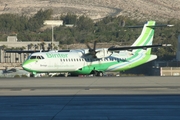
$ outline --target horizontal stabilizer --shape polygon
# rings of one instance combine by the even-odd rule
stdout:
[[[150,27],[154,28],[159,27],[173,27],[175,25],[170,24],[167,24],[163,25],[157,25],[147,26],[145,27]],[[140,25],[142,26],[127,26],[127,28],[143,28],[145,26]]]
[[[175,25],[166,24],[164,25],[160,25],[148,26],[146,27],[153,27],[151,28],[162,27],[173,27]]]

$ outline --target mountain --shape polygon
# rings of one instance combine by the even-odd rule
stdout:
[[[106,16],[117,16],[121,15],[130,17],[133,19],[144,20],[148,20],[153,19],[151,20],[165,21],[171,19],[180,19],[180,0],[0,0],[0,14],[9,13],[16,13],[18,14],[30,16],[34,14],[41,9],[53,9],[54,13],[53,12],[53,17],[59,17],[61,14],[72,13],[79,15],[86,15],[93,19],[98,19],[102,18]]]

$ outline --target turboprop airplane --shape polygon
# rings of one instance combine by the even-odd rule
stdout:
[[[153,45],[152,45],[154,33],[154,28],[156,27],[155,22],[156,21],[148,21],[145,25],[144,23],[143,29],[140,35],[137,39],[131,46],[127,47],[128,46],[115,48],[114,47],[106,48],[97,48],[96,50],[96,40],[94,43],[94,47],[92,48],[87,44],[88,49],[79,49],[71,50],[59,51],[37,52],[33,53],[23,62],[22,66],[24,70],[31,72],[34,74],[39,73],[58,73],[56,72],[65,73],[69,73],[72,75],[84,75],[93,74],[96,76],[103,76],[104,71],[105,72],[115,72],[124,71],[133,68],[151,61],[156,59],[157,57],[156,55],[152,55],[151,52],[151,48],[155,47],[170,46],[169,44]]]

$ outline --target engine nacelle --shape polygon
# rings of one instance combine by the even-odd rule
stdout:
[[[96,56],[98,59],[110,56],[112,53],[108,51],[108,48],[99,48],[101,49],[96,49],[96,53],[97,51]],[[91,55],[89,53],[89,49],[76,49],[74,50],[70,50],[70,52],[77,52],[80,56],[87,55]]]
[[[96,51],[97,53],[96,52],[96,57],[100,59],[100,58],[104,58],[109,56],[113,53],[111,52],[110,51],[109,53],[108,48],[103,48],[101,49]]]
[[[72,52],[76,52],[84,54],[88,54],[89,53],[89,49],[73,49],[69,51]]]

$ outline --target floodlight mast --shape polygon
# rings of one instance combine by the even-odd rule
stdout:
[[[53,49],[53,45],[54,37],[54,26],[52,24],[52,36],[51,47],[51,51]]]
[[[58,26],[63,25],[63,21],[61,20],[45,20],[44,23],[44,25],[49,25],[50,26],[51,24],[52,30],[52,36],[51,45],[50,49],[52,50],[53,49],[54,35],[54,28],[55,26],[60,27]]]

